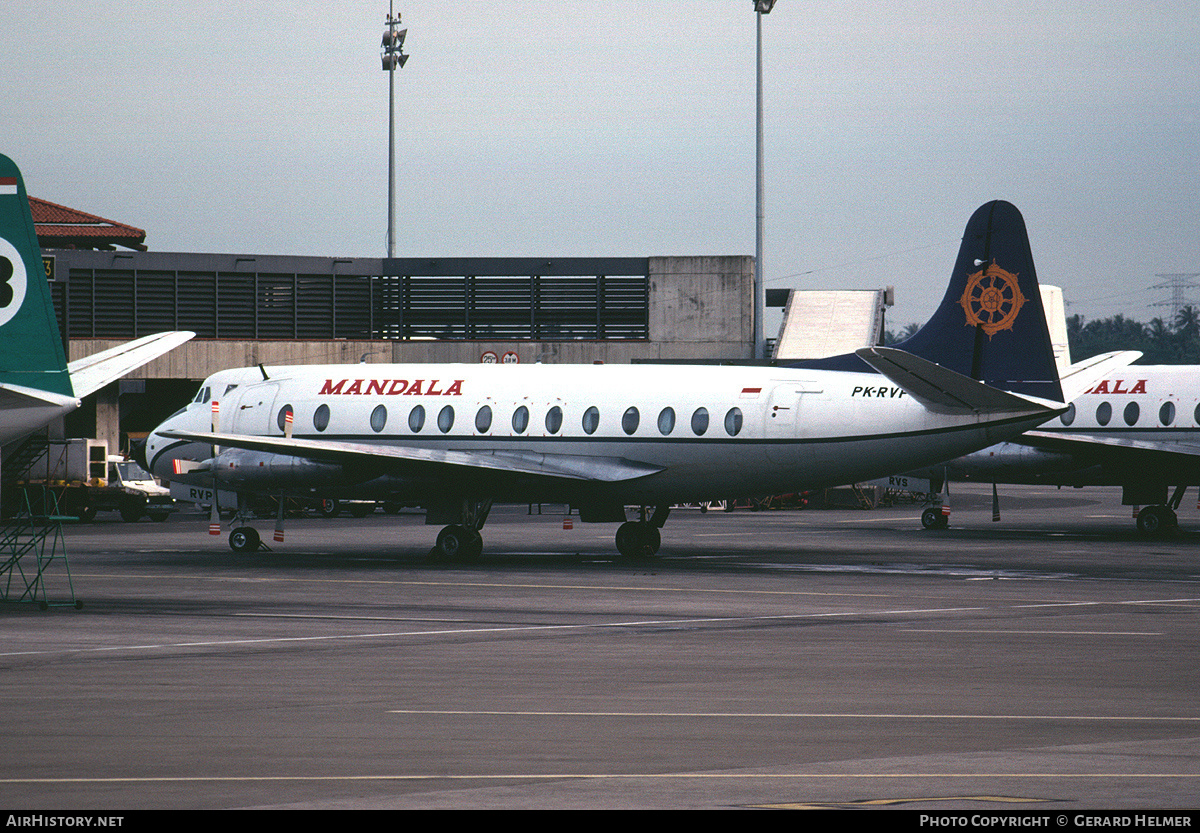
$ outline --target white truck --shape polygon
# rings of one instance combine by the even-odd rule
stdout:
[[[17,494],[5,494],[6,514],[20,508],[22,501],[35,512],[51,512],[85,521],[93,520],[99,511],[118,511],[125,522],[134,522],[144,517],[157,521],[165,520],[176,507],[168,489],[162,486],[136,462],[119,455],[110,455],[104,442],[86,439],[51,440],[15,485]],[[53,495],[54,503],[50,507],[45,504],[47,494]]]

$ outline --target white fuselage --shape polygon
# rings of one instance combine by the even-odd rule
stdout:
[[[211,445],[161,437],[161,430],[211,431],[211,400],[220,402],[218,430],[226,434],[284,437],[284,410],[294,413],[293,437],[334,442],[476,452],[563,455],[630,461],[662,469],[656,473],[615,483],[550,483],[561,499],[594,493],[648,504],[788,492],[842,484],[930,464],[1012,437],[1044,420],[1046,415],[996,417],[932,413],[881,374],[757,367],[638,365],[358,365],[267,367],[230,370],[209,376],[192,404],[162,424],[148,440],[146,455],[154,474],[177,481],[213,484],[209,473],[175,474],[174,460],[202,461],[212,456]],[[472,492],[474,476],[470,470],[426,480],[416,468],[394,476],[348,466],[305,473],[304,468],[281,464],[282,455],[264,453],[259,460],[261,490],[407,491],[419,495],[430,486]],[[524,490],[476,496],[521,502],[544,496],[547,487],[534,478]],[[233,485],[254,491],[254,477],[244,473]],[[269,477],[270,471],[291,471],[287,477]]]
[[[1200,473],[1200,367],[1177,365],[1132,365],[1106,377],[1072,402],[1068,411],[1038,427],[1037,432],[1068,438],[1096,438],[1108,445],[1080,443],[1048,450],[1019,442],[999,444],[951,461],[947,466],[952,477],[1010,482],[1043,482],[1070,485],[1115,485],[1135,480],[1161,480],[1175,485],[1192,482]],[[1135,446],[1147,455],[1126,454],[1117,459],[1111,452],[1112,447]],[[1177,452],[1169,461],[1152,453],[1156,452]]]

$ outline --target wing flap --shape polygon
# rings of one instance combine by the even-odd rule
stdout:
[[[372,461],[391,460],[398,464],[451,466],[580,481],[617,482],[636,479],[660,472],[664,468],[622,458],[548,454],[482,449],[462,451],[420,448],[407,446],[273,437],[259,437],[233,434],[162,431],[161,436],[218,446],[300,457],[325,463],[344,463],[368,459]]]

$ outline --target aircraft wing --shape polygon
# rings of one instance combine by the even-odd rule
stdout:
[[[117,346],[69,363],[68,368],[74,393],[79,399],[84,397],[193,338],[196,333],[185,331],[159,333]]]
[[[1083,433],[1033,430],[1010,441],[1043,449],[1076,453],[1088,453],[1099,461],[1108,460],[1113,462],[1150,464],[1153,459],[1164,461],[1172,457],[1193,462],[1200,460],[1200,446],[1177,442],[1162,442]]]
[[[1031,414],[1045,411],[1047,418],[1066,409],[1066,405],[1014,394],[994,388],[935,363],[898,349],[883,347],[864,347],[855,351],[857,355],[932,411],[945,414],[996,413]]]
[[[579,481],[612,482],[632,480],[660,472],[663,468],[621,458],[581,456],[486,450],[459,451],[419,448],[400,445],[371,444],[333,441],[177,431],[161,431],[161,436],[218,446],[300,457],[315,461],[338,464],[392,461],[398,465],[425,466],[449,466],[513,474],[541,476]]]

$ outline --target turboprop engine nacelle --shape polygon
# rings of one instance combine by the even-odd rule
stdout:
[[[1080,467],[1080,462],[1070,454],[1047,451],[1020,444],[1004,442],[962,457],[950,462],[947,467],[952,475],[963,479],[984,481],[995,478],[1003,480],[1016,477],[1028,477],[1073,471]]]
[[[212,460],[212,470],[222,489],[270,490],[285,487],[289,489],[340,486],[366,478],[356,477],[342,465],[312,461],[293,456],[237,449],[231,449],[221,453]]]

